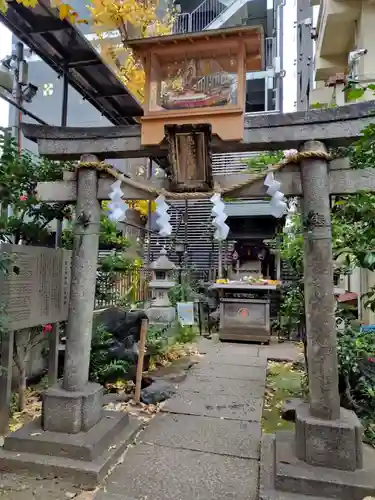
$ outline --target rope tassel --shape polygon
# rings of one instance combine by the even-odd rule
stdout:
[[[214,205],[211,213],[214,218],[212,223],[216,229],[214,234],[214,238],[219,241],[223,241],[227,238],[229,231],[229,226],[225,222],[228,216],[225,212],[225,204],[222,202],[220,193],[215,193],[210,200]]]
[[[121,180],[116,180],[111,186],[111,191],[109,196],[111,201],[108,205],[109,213],[108,217],[110,220],[115,222],[124,220],[126,216],[126,212],[129,207],[122,199],[123,195],[123,191],[121,189]]]
[[[156,212],[157,216],[156,223],[159,229],[159,235],[163,237],[169,237],[172,233],[172,227],[170,223],[170,215],[168,211],[170,207],[166,202],[164,196],[160,195],[155,201],[156,207]]]

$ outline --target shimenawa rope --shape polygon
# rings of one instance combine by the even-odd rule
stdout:
[[[104,172],[125,184],[136,189],[142,190],[155,196],[162,195],[170,199],[200,199],[210,197],[215,193],[219,192],[223,195],[228,194],[234,191],[252,184],[256,181],[264,178],[267,173],[279,170],[289,164],[298,164],[301,160],[318,158],[330,161],[331,157],[328,153],[321,151],[305,151],[290,156],[278,163],[270,166],[267,171],[253,173],[249,172],[249,177],[245,180],[225,188],[218,187],[208,192],[187,192],[177,193],[144,185],[142,182],[137,181],[125,176],[110,165],[104,162],[79,162],[76,168],[94,168],[99,171]]]

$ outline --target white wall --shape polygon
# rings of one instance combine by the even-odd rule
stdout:
[[[0,42],[1,40],[0,49],[0,61],[6,56],[10,55],[12,48],[11,38],[12,36],[11,32],[0,22]],[[7,102],[0,98],[0,127],[7,127],[8,125],[9,106]]]
[[[297,42],[296,38],[297,32],[295,24],[297,17],[297,4],[296,0],[286,0],[285,5],[283,8],[283,16],[284,22],[283,33],[284,37],[283,44],[283,55],[284,59],[283,68],[286,72],[283,84],[283,109],[285,113],[296,111],[297,87],[296,67],[295,62],[297,55]]]

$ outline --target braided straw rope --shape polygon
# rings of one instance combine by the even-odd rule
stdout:
[[[179,199],[200,199],[210,197],[215,193],[227,194],[244,187],[250,185],[256,181],[264,178],[267,173],[273,172],[279,170],[289,164],[298,164],[301,160],[318,158],[330,161],[331,157],[328,153],[320,151],[307,151],[295,154],[288,157],[276,164],[269,166],[268,171],[250,173],[246,180],[225,188],[220,188],[220,186],[209,192],[185,192],[181,193],[171,192],[164,189],[159,189],[144,185],[142,182],[136,181],[125,176],[110,165],[104,162],[79,162],[76,168],[94,168],[99,171],[104,172],[132,188],[141,190],[155,196],[162,195],[166,198],[178,200]]]

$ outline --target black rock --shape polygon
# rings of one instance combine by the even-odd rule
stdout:
[[[281,416],[284,420],[292,422],[295,422],[296,418],[296,408],[302,403],[301,399],[296,398],[294,399],[289,399],[285,401],[282,407],[281,412]]]
[[[104,345],[98,345],[92,346],[96,353],[102,356],[101,363],[110,363],[114,361],[126,361],[129,365],[125,379],[131,380],[135,378],[136,368],[138,357],[138,343],[140,338],[141,324],[142,320],[148,318],[143,310],[126,311],[115,307],[111,307],[94,316],[93,335],[99,326],[112,335],[111,339],[106,341]],[[150,353],[146,352],[144,358],[143,371],[149,370],[150,357]],[[105,382],[113,382],[110,376]]]
[[[141,390],[141,401],[145,404],[156,404],[165,400],[171,397],[175,394],[176,390],[175,386],[168,382],[161,380],[155,380],[151,385]]]
[[[123,343],[127,348],[131,348],[133,344],[138,342],[140,338],[140,333],[141,321],[148,318],[146,314],[143,310],[126,311],[122,309],[114,307],[111,307],[94,316],[94,328],[101,324],[106,331],[112,333],[115,338]]]

